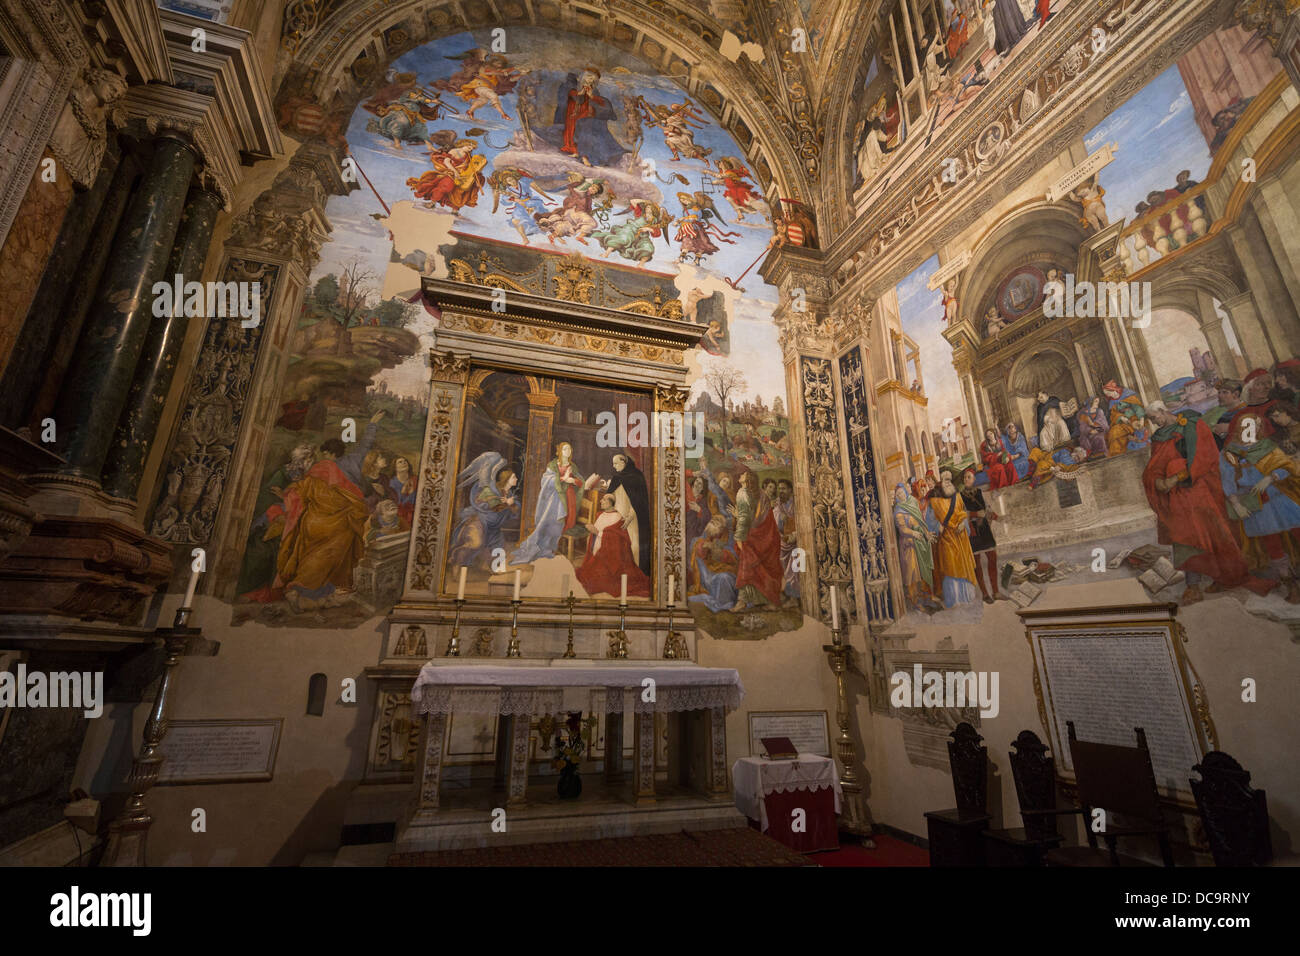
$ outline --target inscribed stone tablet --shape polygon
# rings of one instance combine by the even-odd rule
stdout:
[[[278,718],[263,720],[214,720],[170,721],[160,750],[164,758],[158,783],[197,783],[264,780],[271,780],[283,720]]]

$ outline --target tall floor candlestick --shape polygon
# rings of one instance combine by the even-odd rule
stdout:
[[[863,845],[873,849],[875,845],[871,837],[874,827],[870,811],[858,780],[856,768],[856,749],[849,731],[850,712],[846,693],[845,676],[852,650],[851,646],[842,642],[837,625],[832,631],[833,643],[822,646],[837,682],[837,723],[839,732],[835,745],[841,768],[841,787],[843,799],[843,811],[839,825],[841,830],[864,838]]]
[[[159,777],[164,759],[160,749],[168,727],[167,715],[171,698],[174,694],[174,673],[190,639],[202,635],[200,630],[186,627],[185,623],[189,607],[177,609],[172,629],[160,629],[156,632],[163,640],[166,657],[162,675],[151,711],[144,728],[142,747],[133,760],[128,782],[131,793],[124,808],[110,826],[107,846],[99,864],[103,867],[146,866],[146,838],[153,819],[145,804],[145,796]]]

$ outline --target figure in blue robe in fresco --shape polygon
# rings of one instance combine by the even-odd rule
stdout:
[[[504,525],[520,511],[515,489],[518,483],[518,477],[498,452],[490,451],[481,454],[458,475],[458,488],[470,487],[469,504],[460,510],[449,551],[449,568],[473,567],[483,570],[490,570],[493,552],[504,547]]]
[[[509,558],[509,563],[513,565],[530,563],[538,559],[555,557],[560,537],[577,523],[578,502],[582,495],[584,478],[573,463],[571,446],[566,442],[557,446],[557,456],[550,461],[540,480],[534,518],[534,529]]]
[[[1003,437],[1004,444],[1017,476],[1017,480],[1023,480],[1028,474],[1032,465],[1026,439],[1014,423],[1009,423]]]

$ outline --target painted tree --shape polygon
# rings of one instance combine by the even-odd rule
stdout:
[[[703,377],[706,385],[717,397],[722,408],[723,424],[724,451],[727,445],[729,396],[738,390],[742,390],[747,387],[747,382],[743,374],[739,370],[723,365],[714,365],[705,372]]]

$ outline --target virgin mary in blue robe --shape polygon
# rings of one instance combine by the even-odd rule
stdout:
[[[557,457],[550,461],[540,480],[534,518],[534,530],[510,556],[509,563],[513,565],[530,563],[538,559],[554,557],[561,535],[575,525],[578,511],[578,502],[582,493],[583,477],[571,461],[572,449],[567,442],[557,447]]]

